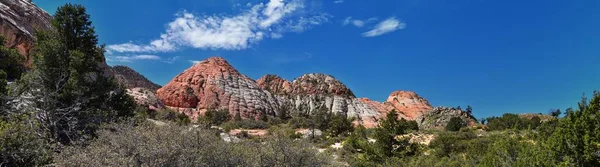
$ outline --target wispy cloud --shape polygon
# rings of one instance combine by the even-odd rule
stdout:
[[[154,55],[135,55],[119,56],[107,55],[106,57],[107,61],[116,62],[132,62],[136,60],[161,60],[161,57]]]
[[[202,62],[199,60],[188,60],[190,63],[195,64]]]
[[[161,34],[159,39],[150,41],[149,44],[136,44],[132,42],[128,42],[122,44],[108,45],[107,49],[112,52],[135,52],[142,53],[165,52],[175,51],[184,47],[190,47],[200,49],[211,49],[240,50],[249,48],[253,44],[255,44],[267,38],[281,38],[283,33],[290,32],[301,32],[311,27],[328,21],[331,16],[327,14],[319,13],[317,14],[304,11],[305,7],[303,0],[293,0],[289,1],[279,0],[270,0],[267,4],[261,3],[254,5],[248,5],[248,9],[237,15],[228,16],[222,15],[214,15],[210,16],[198,15],[185,11],[176,14],[175,20],[167,24],[166,28],[166,32]]]
[[[334,3],[339,4],[339,3],[343,3],[345,1],[343,0],[335,0]]]
[[[406,24],[400,21],[393,17],[391,17],[379,23],[371,30],[363,33],[362,35],[365,37],[372,37],[379,36],[384,34],[393,32],[400,29],[404,29],[406,26]]]
[[[378,18],[370,18],[365,20],[357,19],[353,19],[352,17],[348,17],[342,21],[342,24],[345,26],[351,24],[357,27],[361,28],[365,26],[366,24],[371,23],[378,20],[376,19]]]

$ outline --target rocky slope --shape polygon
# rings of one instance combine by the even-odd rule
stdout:
[[[124,66],[113,66],[111,69],[114,74],[114,78],[120,83],[124,85],[127,89],[140,88],[145,88],[154,92],[160,88],[160,85],[158,85],[150,81],[145,77],[134,70],[128,67]]]
[[[174,78],[173,80],[157,91],[157,97],[165,103],[165,105],[184,113],[195,118],[207,109],[228,109],[232,115],[238,113],[244,118],[257,118],[264,114],[271,115],[275,115],[280,106],[276,98],[267,91],[261,89],[255,81],[240,73],[230,65],[224,58],[213,57],[196,64]]]
[[[426,99],[423,98],[414,92],[406,91],[396,91],[391,93],[387,99],[383,104],[391,107],[387,107],[394,109],[398,112],[402,114],[405,118],[409,120],[413,120],[420,116],[429,111],[433,108]]]
[[[380,119],[384,117],[389,111],[394,110],[399,111],[399,117],[411,120],[421,120],[423,127],[434,128],[448,120],[453,116],[463,116],[464,112],[444,109],[434,109],[426,99],[413,92],[407,91],[397,91],[390,94],[386,101],[382,102],[373,101],[365,98],[356,98],[352,91],[340,81],[330,75],[313,73],[303,75],[290,82],[276,75],[266,75],[255,81],[235,70],[224,58],[212,57],[193,66],[177,76],[169,83],[157,91],[157,97],[168,107],[177,110],[190,116],[194,119],[208,109],[228,109],[231,115],[238,113],[244,118],[257,118],[264,114],[275,116],[279,114],[278,110],[287,110],[290,115],[308,115],[318,111],[342,114],[348,117],[358,118],[355,123],[371,128],[377,126]],[[429,120],[433,117],[443,117],[438,119]]]
[[[297,114],[309,114],[319,109],[325,108],[329,112],[340,114],[344,114],[350,117],[359,118],[356,123],[362,124],[366,127],[375,127],[379,119],[385,116],[385,114],[392,110],[397,110],[401,118],[413,120],[424,113],[432,109],[432,107],[426,99],[419,97],[416,93],[407,91],[397,91],[392,93],[388,98],[388,100],[382,103],[364,98],[356,98],[352,91],[341,82],[332,76],[324,74],[316,74],[306,74],[297,78],[291,82],[285,80],[278,76],[272,75],[267,75],[257,80],[258,84],[264,89],[269,91],[278,97],[282,104],[290,104],[294,107],[293,111]]]
[[[6,46],[17,49],[20,53],[26,57],[26,66],[30,67],[34,59],[29,54],[33,46],[35,39],[35,30],[47,30],[51,29],[51,16],[46,12],[38,7],[29,0],[0,0],[0,32],[6,39]]]
[[[456,117],[460,118],[467,123],[468,126],[473,126],[478,123],[476,119],[470,114],[466,112],[459,109],[446,107],[436,107],[430,111],[425,113],[417,118],[416,119],[417,123],[419,124],[419,128],[424,129],[443,129],[449,123],[451,118]]]

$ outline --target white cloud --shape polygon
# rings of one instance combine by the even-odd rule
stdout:
[[[343,3],[345,1],[343,0],[335,0],[334,3],[339,4],[339,3]]]
[[[359,27],[363,27],[365,24],[365,22],[361,20],[353,20],[352,23],[354,26]]]
[[[154,55],[138,55],[120,56],[114,56],[110,55],[112,56],[106,56],[107,61],[118,62],[132,62],[135,60],[161,60],[161,57]]]
[[[401,22],[395,18],[393,17],[391,17],[381,22],[374,27],[375,28],[371,30],[362,34],[365,37],[373,37],[381,35],[388,33],[393,32],[399,29],[404,29],[406,26],[406,24]]]
[[[311,14],[302,11],[305,7],[302,0],[292,0],[288,1],[280,0],[270,0],[267,4],[261,3],[251,6],[245,11],[237,15],[228,16],[222,15],[214,15],[210,16],[200,15],[196,15],[186,11],[183,11],[177,14],[175,20],[167,24],[165,33],[161,34],[159,39],[154,40],[147,44],[136,44],[132,42],[107,46],[107,50],[114,52],[168,52],[175,51],[184,47],[190,47],[200,49],[214,49],[237,50],[246,49],[264,39],[269,38],[281,38],[285,32],[301,32],[311,27],[328,21],[330,15],[324,14]]]
[[[199,60],[189,60],[190,63],[195,64],[202,62]]]
[[[349,24],[351,24],[355,26],[356,27],[360,28],[364,27],[367,23],[369,23],[373,22],[377,20],[376,18],[370,18],[366,20],[354,19],[352,17],[348,17],[342,21],[342,24],[345,26]]]

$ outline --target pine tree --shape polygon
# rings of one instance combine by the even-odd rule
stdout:
[[[473,109],[469,104],[466,109],[466,111],[468,114],[472,114]]]
[[[47,131],[51,138],[62,144],[68,144],[75,140],[93,136],[96,129],[103,123],[119,120],[122,117],[132,116],[136,105],[132,98],[110,78],[106,77],[98,65],[104,62],[104,48],[98,45],[98,40],[88,14],[83,6],[68,4],[58,8],[53,18],[54,30],[37,34],[37,42],[35,46],[36,68],[23,79],[24,86],[32,94],[38,98],[35,107],[41,109],[36,114],[42,128]]]

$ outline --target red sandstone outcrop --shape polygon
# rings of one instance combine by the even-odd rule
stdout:
[[[32,65],[33,59],[29,54],[33,46],[35,39],[35,32],[38,30],[49,30],[52,28],[51,23],[51,16],[45,11],[39,8],[29,0],[0,0],[0,32],[6,39],[5,43],[7,47],[17,49],[21,55],[26,56],[26,67],[30,67]]]
[[[433,108],[428,101],[420,96],[414,92],[406,91],[396,91],[391,93],[387,100],[383,104],[390,107],[405,116],[405,118],[409,120],[413,120],[420,116],[429,111]]]
[[[274,75],[265,75],[257,80],[257,84],[264,90],[271,92],[272,94],[279,95],[287,95],[291,93],[293,89],[292,87],[292,83],[278,76]]]
[[[255,81],[240,73],[230,65],[224,58],[213,57],[198,63],[197,63],[174,78],[173,80],[157,91],[158,98],[162,100],[166,106],[183,111],[188,115],[197,116],[200,111],[207,109],[228,109],[232,115],[239,112],[242,117],[247,118],[258,118],[261,114],[274,115],[279,107],[277,99],[273,97],[270,93],[261,89]]]

